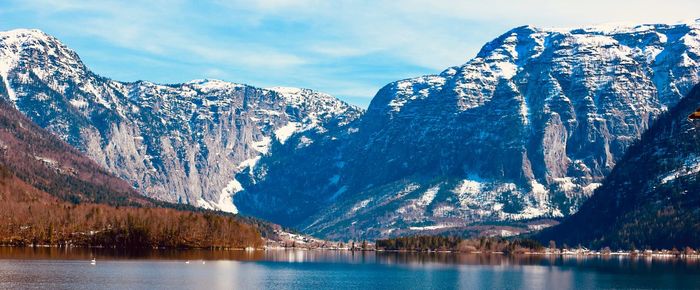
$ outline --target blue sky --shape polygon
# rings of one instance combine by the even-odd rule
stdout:
[[[448,67],[465,63],[486,42],[513,27],[528,24],[544,27],[570,27],[612,22],[671,22],[700,18],[700,0],[635,1],[590,0],[586,1],[515,0],[461,1],[434,0],[374,1],[267,0],[255,1],[201,1],[25,0],[0,0],[0,30],[19,28],[37,28],[57,37],[77,52],[88,66],[98,74],[122,81],[147,80],[163,83],[175,83],[202,78],[213,78],[263,87],[276,86],[305,87],[327,92],[351,103],[365,107],[380,87],[395,80],[439,72]]]

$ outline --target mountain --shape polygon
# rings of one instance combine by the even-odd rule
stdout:
[[[580,244],[597,248],[607,246],[614,248],[647,248],[700,247],[700,178],[700,122],[688,120],[687,116],[700,106],[700,86],[696,86],[678,105],[661,116],[639,141],[632,145],[594,194],[577,212],[559,225],[545,230],[537,236],[542,240],[555,240],[561,245],[565,243],[572,246]]]
[[[485,45],[475,58],[437,74],[394,82],[380,89],[365,112],[324,94],[305,89],[283,88],[264,89],[214,80],[199,80],[181,84],[125,83],[94,75],[71,50],[52,37],[35,30],[16,30],[0,33],[0,74],[10,103],[37,124],[55,134],[115,175],[129,181],[137,191],[158,199],[257,216],[325,238],[374,238],[421,232],[491,233],[505,235],[545,227],[557,219],[574,214],[628,149],[660,114],[676,104],[700,79],[700,22],[669,25],[659,24],[628,27],[597,27],[578,29],[545,29],[527,26],[515,28]]]
[[[0,245],[43,245],[90,246],[131,248],[176,247],[180,248],[203,247],[244,248],[250,246],[262,246],[261,234],[270,239],[278,239],[275,231],[279,226],[253,219],[201,210],[189,206],[168,204],[145,197],[137,192],[130,184],[116,177],[50,132],[36,125],[7,101],[7,89],[0,82]]]
[[[159,84],[143,81],[129,83],[112,80],[93,73],[83,64],[78,55],[55,38],[37,30],[19,29],[0,33],[0,76],[7,92],[7,100],[16,108],[40,126],[55,134],[112,173],[129,182],[140,193],[159,200],[233,212],[238,212],[230,199],[240,187],[233,176],[253,164],[272,147],[281,146],[295,132],[303,131],[322,132],[342,127],[359,116],[363,111],[325,94],[306,89],[286,88],[264,89],[216,80],[197,80],[180,84]]]
[[[468,233],[488,231],[505,235],[549,226],[551,218],[561,218],[574,214],[623,155],[659,115],[678,102],[700,79],[700,21],[671,25],[658,24],[629,27],[603,26],[579,29],[545,29],[528,26],[518,27],[487,43],[475,57],[462,65],[449,68],[438,74],[393,82],[379,90],[363,116],[344,127],[331,130],[323,136],[299,133],[295,136],[303,147],[287,144],[273,148],[270,156],[263,157],[251,171],[239,173],[237,177],[244,189],[235,196],[234,203],[245,213],[263,217],[325,238],[365,238],[394,236],[419,232],[435,233],[449,231]]]
[[[49,132],[41,128],[12,107],[6,100],[0,98],[0,165],[8,172],[40,191],[48,193],[55,197],[75,203],[102,203],[114,205],[153,206],[155,202],[140,195],[126,182],[110,174],[91,160]],[[5,95],[6,91],[4,86],[0,83],[0,96]]]

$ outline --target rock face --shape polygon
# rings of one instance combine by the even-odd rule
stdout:
[[[544,241],[555,240],[560,244],[566,243],[572,245],[580,244],[597,248],[608,246],[612,248],[665,249],[700,246],[700,232],[697,227],[700,223],[700,178],[700,121],[690,121],[686,117],[700,106],[700,86],[696,86],[688,96],[667,113],[662,115],[642,137],[640,141],[633,145],[615,167],[592,197],[583,205],[579,211],[557,226],[547,229],[536,237]]]
[[[91,160],[51,133],[38,126],[14,108],[6,99],[7,89],[0,82],[0,97],[0,181],[0,195],[4,195],[3,204],[14,202],[13,197],[17,197],[25,202],[51,203],[55,204],[58,200],[69,201],[73,203],[100,203],[119,206],[158,206],[159,204],[139,194],[126,182],[110,174]],[[10,218],[7,213],[3,212],[4,217]]]
[[[672,106],[700,80],[700,22],[674,25],[642,25],[634,27],[599,27],[570,30],[542,29],[527,26],[513,29],[485,45],[475,58],[460,66],[450,68],[439,74],[398,81],[387,85],[379,91],[362,117],[343,128],[332,130],[321,137],[306,136],[315,141],[302,148],[287,145],[274,148],[286,154],[273,153],[252,170],[238,177],[245,190],[236,196],[236,203],[242,210],[325,238],[372,238],[424,231],[460,230],[466,226],[568,216],[576,211],[610,171],[626,150],[650,125],[657,116]]]
[[[81,61],[77,54],[54,38],[36,30],[14,30],[0,33],[0,76],[7,91],[7,97],[14,106],[36,123],[52,132],[116,175],[131,182],[136,189],[145,195],[165,201],[183,203],[232,212],[238,212],[230,197],[241,188],[234,178],[235,174],[254,163],[272,147],[279,146],[297,131],[323,132],[343,126],[358,117],[362,111],[328,95],[305,89],[287,88],[263,89],[215,80],[197,80],[181,84],[162,85],[143,81],[128,83],[111,80],[92,73]]]

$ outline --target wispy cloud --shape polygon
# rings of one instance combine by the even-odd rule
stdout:
[[[512,0],[469,1],[429,0],[378,1],[360,0],[323,1],[319,0],[247,0],[172,1],[6,0],[0,8],[0,29],[35,27],[56,35],[78,51],[89,65],[103,75],[129,80],[141,78],[164,82],[185,81],[192,78],[211,77],[263,86],[283,85],[315,88],[365,105],[376,90],[389,81],[429,73],[435,73],[447,67],[465,62],[477,52],[481,45],[511,27],[526,24],[549,27],[582,26],[611,21],[654,22],[669,22],[699,17],[700,2],[684,0],[655,1],[651,0],[626,1],[592,0],[586,1]]]

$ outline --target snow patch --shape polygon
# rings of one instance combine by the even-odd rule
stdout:
[[[400,199],[412,192],[420,188],[420,187],[418,184],[412,183],[410,184],[409,184],[403,189],[398,192],[393,196],[392,200],[395,200]]]
[[[573,181],[573,178],[569,177],[565,177],[561,178],[555,178],[553,179],[555,183],[557,183],[560,188],[561,189],[566,192],[570,192],[574,190],[577,186]]]
[[[200,197],[200,198],[197,199],[197,206],[202,208],[210,210],[214,210],[214,207],[207,201]]]
[[[548,191],[546,190],[545,186],[541,184],[535,180],[532,180],[531,183],[532,189],[532,193],[536,195],[542,195],[547,194]]]
[[[408,228],[411,230],[418,231],[435,230],[440,229],[457,227],[456,225],[440,224],[436,225],[428,226],[422,226],[420,227],[416,226],[412,226]]]
[[[233,201],[233,196],[238,192],[242,191],[244,189],[238,180],[234,179],[230,181],[224,189],[222,189],[219,200],[216,204],[216,206],[219,210],[236,214],[238,213],[237,207],[235,205]]]
[[[523,98],[523,100],[520,104],[520,113],[523,123],[523,124],[528,125],[529,123],[529,109],[525,100]]]
[[[662,178],[661,179],[660,184],[665,184],[674,180],[678,178],[694,174],[700,173],[700,156],[694,156],[694,155],[685,159],[682,167],[672,171]]]
[[[504,237],[509,237],[516,236],[520,233],[503,229],[501,229],[498,233],[499,236]]]
[[[363,200],[358,203],[351,208],[350,212],[351,214],[356,212],[361,209],[367,206],[372,200],[372,198],[368,198],[370,199]]]
[[[455,209],[455,207],[451,205],[439,205],[433,209],[433,216],[438,217],[448,217]]]
[[[500,74],[503,78],[507,79],[511,79],[512,77],[516,75],[518,67],[514,63],[502,61],[500,62],[496,62],[492,64],[493,68],[496,72],[500,72]]]
[[[42,161],[44,163],[48,165],[55,165],[58,163],[54,160],[49,158],[38,156],[34,156],[36,160]]]
[[[461,181],[455,189],[453,189],[453,192],[459,196],[468,195],[472,195],[481,192],[483,186],[481,182],[476,180],[466,179]]]
[[[258,156],[245,160],[239,164],[238,169],[239,170],[241,170],[247,168],[252,172],[253,169],[257,163],[261,158],[261,156]]]
[[[198,89],[204,93],[208,93],[213,91],[220,90],[233,89],[238,88],[245,87],[245,85],[233,83],[215,79],[196,79],[186,83],[188,84],[197,89]]]
[[[588,195],[591,195],[596,189],[602,185],[602,183],[597,183],[593,182],[583,187],[584,193]]]
[[[436,195],[440,188],[440,185],[436,185],[426,190],[424,194],[418,199],[417,204],[418,206],[423,207],[424,207],[432,203]]]
[[[400,112],[402,107],[407,103],[407,100],[403,99],[392,99],[388,104],[393,112]]]
[[[72,99],[74,100],[70,100],[70,103],[73,107],[78,108],[83,108],[87,107],[88,104],[87,101],[83,100]]]
[[[303,92],[303,89],[295,87],[272,87],[267,89],[274,91],[278,93],[287,98],[297,95]]]
[[[533,231],[537,231],[553,226],[552,224],[530,224],[528,225],[527,226],[528,230]]]
[[[300,123],[296,122],[288,122],[287,124],[281,127],[274,131],[274,134],[281,144],[284,144],[286,140],[290,137],[297,131],[298,131]]]
[[[301,136],[299,139],[299,143],[297,146],[297,148],[302,148],[311,145],[314,141],[310,138],[306,136]]]
[[[254,150],[259,152],[263,154],[267,154],[269,150],[269,147],[271,142],[271,138],[269,137],[263,137],[262,140],[252,142],[252,146]]]

